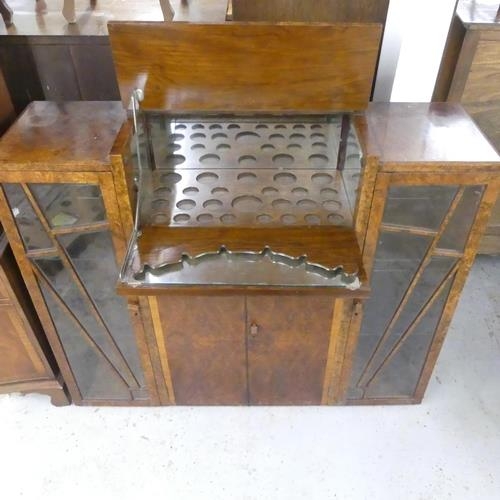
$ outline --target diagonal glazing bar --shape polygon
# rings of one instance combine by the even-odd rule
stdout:
[[[94,351],[106,361],[107,361],[112,369],[128,389],[129,387],[128,383],[106,354],[84,327],[80,321],[73,312],[67,305],[52,284],[49,279],[43,271],[33,260],[31,263],[33,271],[39,280],[43,282],[54,299],[66,313],[81,333],[83,338]]]
[[[438,287],[420,310],[417,315],[395,344],[379,366],[377,368],[363,387],[366,389],[373,383],[381,372],[385,367],[397,353],[405,341],[413,332],[421,320],[427,313],[441,294],[450,280],[456,275],[460,262],[457,262],[450,270],[443,279]]]
[[[365,387],[369,372],[372,367],[375,358],[384,344],[388,339],[392,333],[392,331],[409,300],[411,296],[433,256],[441,237],[445,231],[464,195],[465,188],[463,185],[457,192],[444,219],[438,231],[434,237],[424,257],[405,292],[389,323],[371,355],[363,371],[357,384],[358,387]]]
[[[98,308],[93,299],[88,292],[64,247],[62,247],[52,230],[49,223],[31,190],[25,183],[21,184],[26,196],[57,252],[58,256],[61,260],[64,267],[69,272],[72,279],[76,285],[98,324],[103,328],[112,351],[116,358],[120,360],[124,373],[124,378],[127,382],[130,388],[136,389],[140,387],[138,381],[127,362],[117,344]]]

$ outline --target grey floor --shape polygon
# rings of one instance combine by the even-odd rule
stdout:
[[[500,499],[500,259],[481,257],[475,264],[423,404],[409,407],[291,408],[165,408],[159,409],[53,408],[43,396],[0,396],[0,499],[139,499],[287,499],[472,499],[477,500]]]

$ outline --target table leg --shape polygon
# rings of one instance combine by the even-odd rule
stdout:
[[[64,17],[68,22],[69,23],[74,23],[76,22],[75,1],[76,0],[64,0],[64,4],[63,6],[62,13]]]
[[[12,23],[13,12],[11,8],[7,4],[6,0],[0,0],[0,13],[4,21],[6,26],[10,26]]]
[[[167,21],[172,21],[175,14],[175,13],[171,5],[169,0],[160,0],[160,4],[162,11],[164,19],[164,21],[169,22]]]

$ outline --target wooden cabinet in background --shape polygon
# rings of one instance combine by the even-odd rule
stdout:
[[[433,100],[439,102],[443,101],[460,102],[477,123],[496,148],[500,151],[500,19],[498,2],[494,5],[470,0],[462,0],[453,19],[434,93]],[[500,254],[500,200],[493,211],[492,217],[481,243],[479,253],[496,255]]]
[[[314,0],[313,2],[301,0],[229,0],[228,9],[228,16],[234,21],[301,22],[325,22],[329,23],[340,22],[377,22],[385,25],[389,3],[389,0]]]
[[[6,237],[3,233],[0,238],[0,393],[20,392],[25,393],[40,393],[50,395],[52,403],[59,406],[69,404],[65,391],[64,384],[58,375],[58,368],[19,271]]]

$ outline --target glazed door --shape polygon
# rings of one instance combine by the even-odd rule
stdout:
[[[373,267],[371,275],[372,295],[365,305],[348,398],[360,404],[411,403],[420,402],[431,374],[475,253],[492,195],[492,189],[485,187],[489,177],[483,177],[484,185],[477,181],[480,176],[429,174],[412,175],[378,174],[378,184],[384,191],[380,196],[386,205],[377,207],[365,248],[374,253]],[[377,218],[380,214],[382,222],[378,225]],[[370,261],[372,256],[367,255],[365,260]]]
[[[263,296],[247,297],[248,384],[249,388],[249,403],[253,405],[319,405],[322,401],[322,393],[329,347],[334,301],[331,297],[298,296]]]
[[[71,183],[5,183],[2,188],[16,227],[8,237],[15,243],[18,250],[17,256],[31,282],[30,292],[55,353],[74,402],[78,404],[149,404],[138,351],[125,300],[116,294],[115,287],[118,270],[115,255],[116,216],[111,217],[111,209],[116,210],[114,204],[109,202],[109,190],[96,183],[87,183],[85,177],[72,174],[76,181]],[[92,180],[93,174],[87,173],[86,177]]]

